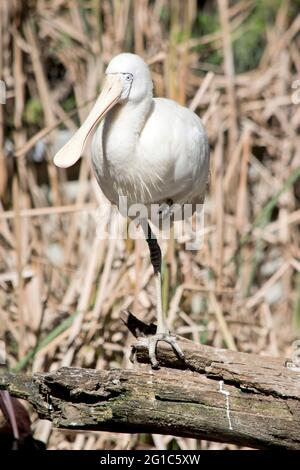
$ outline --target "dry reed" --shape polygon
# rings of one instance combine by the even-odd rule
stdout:
[[[103,197],[93,178],[88,157],[71,171],[58,170],[51,161],[63,126],[72,132],[84,118],[101,85],[105,66],[113,55],[125,50],[139,53],[147,60],[152,70],[156,94],[170,97],[188,105],[202,117],[209,135],[211,150],[211,179],[206,200],[205,239],[203,248],[197,252],[184,251],[182,243],[176,242],[173,251],[163,242],[165,282],[164,293],[170,327],[180,334],[207,344],[263,354],[291,356],[291,342],[299,336],[300,314],[299,184],[300,170],[300,106],[292,102],[292,83],[300,77],[300,15],[290,19],[288,2],[282,1],[273,25],[268,30],[264,52],[257,68],[245,73],[235,73],[232,43],[242,34],[245,20],[251,13],[254,1],[215,1],[214,8],[219,8],[220,26],[216,32],[195,38],[192,32],[198,13],[196,1],[140,0],[80,2],[76,0],[36,0],[0,2],[1,43],[0,54],[1,77],[7,85],[7,104],[0,106],[0,255],[0,336],[6,341],[9,366],[18,370],[46,371],[65,365],[99,368],[131,367],[128,358],[131,340],[119,321],[119,310],[131,307],[142,319],[152,320],[154,316],[154,297],[151,268],[145,243],[140,241],[136,248],[131,240],[100,240],[96,235],[98,219],[96,208],[103,203]],[[47,441],[49,448],[66,449],[211,448],[233,448],[227,445],[166,436],[141,436],[101,433],[70,433],[54,430],[49,423],[42,423],[33,415],[36,437]],[[201,63],[203,45],[213,51],[220,51],[224,58],[224,68]],[[43,150],[41,163],[33,162],[40,142]],[[28,123],[30,110],[40,116],[37,122]],[[67,97],[73,103],[72,111],[65,106]],[[170,20],[162,19],[168,11]]]

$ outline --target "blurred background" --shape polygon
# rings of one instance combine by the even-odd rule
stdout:
[[[292,342],[300,336],[300,138],[300,0],[185,0],[15,0],[0,2],[0,77],[5,84],[0,111],[0,337],[5,342],[8,367],[19,372],[50,371],[63,365],[93,368],[132,367],[128,358],[132,339],[119,320],[119,311],[127,307],[147,322],[154,319],[154,287],[146,242],[127,240],[104,240],[97,236],[98,208],[103,202],[103,196],[93,177],[89,155],[68,171],[56,168],[52,161],[54,153],[68,139],[85,117],[100,90],[106,65],[114,55],[124,51],[139,53],[150,65],[156,96],[166,96],[188,106],[201,117],[208,132],[211,150],[211,177],[205,204],[205,238],[203,248],[196,252],[184,251],[184,243],[163,241],[163,300],[171,329],[195,342],[264,355],[291,357]],[[235,446],[170,436],[67,432],[55,429],[29,409],[34,435],[51,449],[235,449]]]

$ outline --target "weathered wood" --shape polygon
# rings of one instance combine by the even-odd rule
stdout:
[[[300,373],[286,368],[284,360],[268,358],[198,345],[186,340],[179,340],[187,361],[178,360],[169,346],[160,342],[158,349],[158,358],[162,368],[156,371],[151,370],[150,366],[137,365],[136,370],[122,370],[98,371],[86,369],[63,368],[54,372],[29,376],[4,373],[0,378],[0,387],[9,390],[12,396],[26,399],[34,406],[40,417],[51,420],[58,427],[72,429],[123,432],[146,432],[184,436],[237,444],[257,448],[275,448],[300,449]],[[122,319],[134,334],[140,337],[152,334],[155,327],[145,325],[127,312],[123,312]],[[148,362],[146,346],[136,344],[136,357],[139,362]]]
[[[167,367],[186,370],[187,369],[203,374],[210,378],[221,380],[234,385],[247,392],[260,393],[286,399],[293,398],[300,401],[300,372],[294,371],[286,367],[286,360],[282,358],[274,358],[216,348],[195,343],[179,337],[179,343],[184,351],[185,357],[184,361],[175,356],[171,347],[163,342],[159,344],[157,355],[161,367]],[[142,338],[154,333],[155,324],[147,325],[127,311],[121,311],[121,319],[135,337],[140,339],[133,347],[137,361],[143,363],[150,363],[146,344],[146,340],[144,344]]]

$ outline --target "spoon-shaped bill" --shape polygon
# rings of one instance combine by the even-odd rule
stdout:
[[[106,78],[104,87],[101,93],[86,119],[81,126],[66,144],[58,151],[54,157],[54,162],[56,166],[63,168],[69,167],[76,163],[82,155],[89,136],[95,129],[97,125],[105,115],[120,99],[122,91],[122,85],[120,77],[117,75],[111,75]]]

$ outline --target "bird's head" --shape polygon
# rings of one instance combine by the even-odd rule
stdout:
[[[152,89],[153,87],[150,72],[146,64],[142,58],[135,54],[127,53],[123,53],[114,57],[109,64],[105,72],[107,80],[111,82],[120,81],[122,88],[122,92],[119,101],[123,102],[128,100],[136,103],[142,100],[147,95],[152,93]]]
[[[112,107],[119,103],[131,102],[137,104],[147,96],[152,96],[152,82],[150,72],[145,62],[138,55],[127,53],[123,53],[114,57],[109,64],[105,73],[106,77],[102,91],[93,107],[82,125],[66,144],[58,151],[54,158],[54,163],[58,166],[64,168],[71,166],[81,157],[88,139],[100,121]]]

